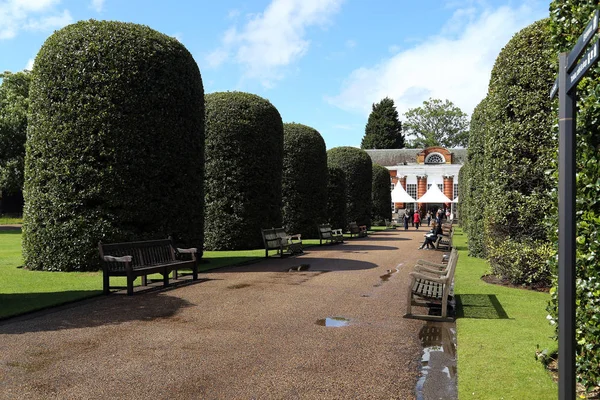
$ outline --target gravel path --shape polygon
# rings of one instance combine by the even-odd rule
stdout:
[[[118,293],[0,323],[0,399],[316,399],[414,399],[419,372],[422,349],[418,334],[425,322],[404,318],[408,273],[418,258],[439,261],[441,252],[417,250],[425,230],[417,230],[379,232],[366,238],[352,239],[343,244],[308,249],[304,255],[282,259],[269,259],[247,266],[227,268],[201,274],[207,280],[166,290],[152,291],[129,297]],[[320,320],[334,317],[346,318],[349,325],[341,327],[321,326]],[[311,264],[308,271],[287,272],[300,264]]]

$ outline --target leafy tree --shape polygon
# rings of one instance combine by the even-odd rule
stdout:
[[[466,147],[468,140],[468,132],[469,126],[467,115],[450,101],[430,98],[429,100],[423,102],[423,106],[410,109],[404,114],[406,120],[404,123],[404,129],[407,135],[411,135],[416,137],[409,142],[409,147],[416,148],[422,148],[434,146],[440,146],[448,148],[457,147]]]
[[[0,190],[9,194],[14,194],[22,190],[23,182],[25,150],[27,123],[27,115],[29,104],[29,87],[31,80],[31,73],[27,70],[15,73],[6,72],[0,75],[2,82],[0,86]]]
[[[365,131],[365,135],[362,140],[361,145],[361,149],[396,149],[405,147],[405,139],[402,133],[402,127],[397,110],[392,99],[386,97],[378,103],[372,105],[372,111],[369,116]]]

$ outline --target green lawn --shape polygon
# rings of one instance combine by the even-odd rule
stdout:
[[[547,322],[545,309],[549,298],[549,294],[488,284],[479,278],[489,272],[489,264],[484,260],[468,256],[466,237],[459,228],[454,235],[453,240],[459,251],[459,258],[455,275],[455,293],[457,304],[457,343],[458,393],[460,399],[557,399],[558,390],[550,375],[541,363],[536,360],[536,349],[556,349],[557,343],[551,338],[555,331]]]

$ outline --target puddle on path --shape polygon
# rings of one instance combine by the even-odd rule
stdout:
[[[341,317],[330,317],[326,318],[317,320],[316,324],[320,326],[333,327],[341,327],[348,326],[350,321],[348,319]]]
[[[374,287],[376,287],[380,286],[385,282],[389,281],[392,275],[398,272],[399,272],[400,268],[403,264],[404,263],[400,263],[392,270],[390,270],[388,269],[386,274],[380,276],[380,281],[379,283],[374,285]]]
[[[416,386],[416,400],[435,399],[453,400],[457,398],[457,383],[456,378],[457,374],[456,363],[456,329],[454,323],[433,322],[429,322],[420,330],[419,335],[423,348],[423,352],[421,360],[421,374]]]

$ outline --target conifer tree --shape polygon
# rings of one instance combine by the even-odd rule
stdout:
[[[392,99],[386,97],[378,103],[372,105],[372,111],[368,119],[365,130],[365,135],[362,140],[361,145],[361,149],[396,149],[405,147],[404,136],[402,132],[402,127],[397,110]]]

